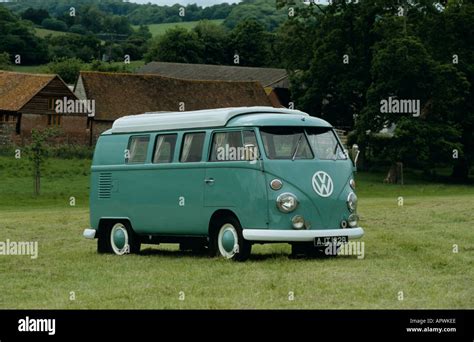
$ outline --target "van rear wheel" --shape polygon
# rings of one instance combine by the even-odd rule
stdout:
[[[229,217],[221,221],[218,223],[218,228],[214,233],[211,242],[212,246],[211,251],[221,257],[237,261],[246,261],[249,257],[251,253],[251,243],[243,238],[242,228],[238,220],[233,217]]]
[[[98,248],[98,253],[113,253],[117,255],[122,255],[132,253],[136,254],[140,252],[141,242],[140,244],[139,238],[133,230],[128,222],[112,222],[107,224],[99,235]]]

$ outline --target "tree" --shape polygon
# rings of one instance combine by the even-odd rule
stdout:
[[[38,25],[40,25],[45,19],[50,18],[49,12],[47,10],[43,9],[35,9],[30,7],[21,14],[22,19],[29,20]]]
[[[452,161],[452,149],[460,149],[460,122],[457,121],[465,99],[469,92],[469,85],[464,76],[451,65],[440,64],[434,61],[418,38],[411,36],[381,42],[375,46],[371,73],[373,82],[367,92],[367,105],[362,112],[358,121],[359,141],[366,146],[367,132],[376,133],[383,128],[395,124],[393,149],[389,152],[393,163],[401,161],[409,165],[420,168],[429,173],[435,165]],[[418,114],[396,111],[388,112],[381,109],[382,101],[390,98],[417,101],[420,105]]]
[[[86,5],[81,8],[80,24],[84,26],[86,29],[96,33],[103,31],[104,25],[104,18],[105,14],[101,11],[94,5]]]
[[[143,59],[144,55],[148,49],[149,41],[152,37],[152,36],[147,25],[140,25],[137,31],[134,31],[127,39],[123,44],[122,42],[122,48],[124,53],[130,55],[132,60],[138,60]]]
[[[10,70],[11,68],[11,63],[9,54],[6,52],[2,52],[4,53],[0,53],[0,70]]]
[[[4,7],[0,5],[0,51],[9,53],[16,61],[19,57],[21,64],[40,64],[46,62],[48,58],[48,53],[47,46],[44,40],[39,38],[34,35],[34,30],[31,23],[28,21],[21,21],[8,10]]]
[[[66,23],[60,20],[52,18],[47,18],[42,21],[41,26],[46,29],[58,31],[62,31],[64,32],[68,30]]]
[[[221,25],[217,25],[211,22],[204,20],[206,21],[201,21],[195,26],[193,30],[197,35],[198,39],[203,47],[203,62],[206,64],[226,64],[226,52],[228,37],[225,31]]]
[[[33,172],[34,188],[34,194],[39,197],[41,190],[41,173],[45,158],[47,157],[48,149],[46,143],[47,139],[52,137],[58,133],[55,130],[49,129],[42,131],[37,130],[33,128],[31,136],[31,142],[26,148],[29,159],[32,165]]]
[[[284,9],[277,9],[274,0],[244,0],[232,9],[228,16],[225,19],[224,26],[230,29],[234,29],[241,21],[252,20],[256,21],[263,25],[266,30],[273,31],[288,18],[288,12]]]
[[[80,71],[84,68],[83,62],[79,59],[75,58],[61,58],[53,61],[48,64],[48,71],[52,73],[57,74],[68,84],[74,84],[79,75]]]
[[[50,36],[46,38],[49,44],[50,54],[53,59],[64,58],[80,58],[83,62],[88,62],[93,59],[99,57],[102,48],[101,41],[96,36],[92,35],[63,34],[65,35]]]
[[[264,26],[255,20],[246,20],[239,23],[230,33],[230,45],[232,53],[236,53],[239,57],[239,64],[245,66],[253,66],[258,67],[267,65],[271,59],[270,34],[266,31]]]
[[[452,175],[455,179],[462,180],[467,180],[470,168],[474,163],[474,46],[474,35],[465,33],[470,32],[474,32],[474,4],[456,0],[448,2],[446,10],[442,12],[432,12],[429,16],[425,16],[419,20],[419,24],[417,28],[417,33],[426,43],[428,49],[435,59],[444,63],[448,63],[464,75],[470,86],[470,90],[462,105],[462,109],[459,110],[459,116],[456,120],[460,124],[462,150],[459,150],[457,156],[454,160]],[[440,85],[440,89],[444,89],[444,85]]]
[[[165,34],[159,37],[152,39],[149,50],[145,56],[145,62],[157,61],[187,63],[202,63],[203,59],[204,46],[198,38],[198,35],[192,31],[191,32],[181,27],[176,27],[166,31]]]

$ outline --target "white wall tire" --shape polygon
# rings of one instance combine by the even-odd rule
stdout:
[[[125,225],[119,222],[113,225],[110,231],[110,245],[113,252],[117,255],[122,255],[130,253],[130,246],[129,242],[130,240],[129,233]]]
[[[242,228],[239,221],[235,217],[231,216],[230,217],[222,218],[216,223],[216,229],[211,236],[210,250],[212,255],[217,255],[228,260],[243,261],[247,260],[251,253],[251,243],[243,238]]]
[[[239,239],[238,234],[236,229],[233,225],[229,223],[225,223],[219,230],[218,239],[218,244],[219,254],[223,257],[227,259],[231,259],[238,253],[240,249],[239,244]]]

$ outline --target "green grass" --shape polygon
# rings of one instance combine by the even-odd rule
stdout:
[[[0,158],[0,241],[39,241],[39,257],[34,260],[26,256],[0,256],[2,279],[0,283],[0,308],[46,308],[50,309],[117,308],[177,309],[192,308],[312,308],[316,309],[399,308],[474,308],[474,299],[472,295],[474,248],[474,187],[421,182],[407,174],[407,185],[401,186],[382,184],[383,175],[360,173],[357,178],[361,224],[365,229],[365,258],[360,260],[353,256],[328,259],[288,259],[290,248],[284,244],[254,246],[252,259],[245,263],[236,263],[178,251],[175,245],[142,246],[142,255],[113,256],[97,254],[95,242],[82,239],[82,229],[88,226],[88,170],[90,162],[86,160],[49,160],[43,181],[43,195],[38,199],[31,195],[32,185],[27,159]],[[69,206],[69,196],[76,196],[76,207]],[[404,207],[397,206],[397,196],[404,196]],[[287,300],[290,290],[296,295],[294,301]],[[179,301],[180,290],[185,293],[185,301]],[[398,301],[398,292],[403,290],[404,300]],[[459,253],[453,253],[453,244],[459,245]],[[75,293],[75,301],[69,300],[71,290]]]
[[[195,27],[199,22],[200,21],[189,21],[187,22],[166,23],[158,24],[152,24],[148,25],[150,31],[153,36],[158,36],[163,34],[168,30],[177,26],[182,27],[188,30],[189,30]],[[208,21],[218,25],[222,23],[225,20],[220,19],[216,19],[214,20],[210,20]],[[132,28],[136,29],[140,26],[135,26]]]
[[[42,28],[36,27],[35,30],[35,35],[41,38],[44,38],[49,35],[55,36],[59,36],[68,34],[68,32],[56,31]]]
[[[11,68],[11,71],[29,73],[49,73],[47,66],[48,65],[16,65],[12,64],[10,68]]]

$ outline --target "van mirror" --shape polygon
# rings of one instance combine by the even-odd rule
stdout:
[[[360,152],[359,148],[357,144],[355,144],[352,146],[351,153],[351,159],[353,160],[354,166],[357,166],[357,162]]]
[[[248,161],[252,161],[257,159],[257,153],[256,148],[254,144],[245,144],[244,147],[244,152],[245,160]]]

